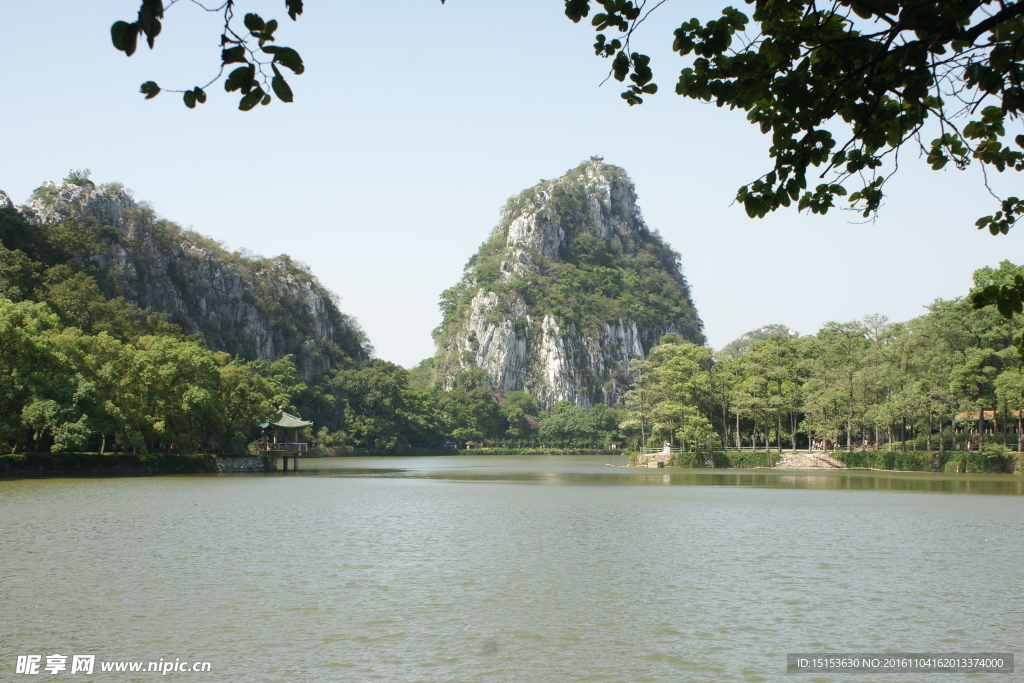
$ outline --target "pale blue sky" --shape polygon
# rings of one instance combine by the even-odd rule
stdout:
[[[651,54],[661,93],[632,109],[620,101],[618,82],[598,87],[609,65],[591,54],[592,29],[566,20],[562,1],[414,0],[363,3],[308,0],[298,23],[287,20],[283,0],[240,0],[239,9],[280,19],[279,41],[302,52],[308,72],[291,80],[296,102],[237,112],[237,98],[213,86],[208,104],[189,112],[175,94],[144,101],[137,89],[150,78],[167,87],[189,87],[209,80],[219,55],[217,19],[184,0],[170,9],[154,52],[144,46],[130,59],[111,48],[108,30],[113,20],[134,18],[139,0],[34,0],[5,7],[3,141],[0,187],[22,203],[43,180],[62,178],[70,168],[91,168],[96,182],[121,181],[163,216],[236,247],[271,256],[285,251],[308,265],[366,330],[380,357],[410,366],[433,353],[430,331],[438,323],[437,296],[460,278],[462,266],[493,227],[504,200],[541,179],[556,177],[594,153],[627,170],[634,179],[647,222],[679,252],[711,345],[718,348],[749,329],[776,322],[812,334],[822,323],[880,312],[900,321],[918,315],[931,300],[964,294],[974,269],[1005,259],[1022,262],[1022,231],[998,239],[973,229],[974,219],[994,209],[975,172],[932,172],[910,151],[877,222],[857,225],[855,215],[806,216],[790,210],[756,222],[731,203],[737,187],[768,170],[767,140],[739,114],[684,100],[671,92],[682,61],[670,52],[672,28],[692,16],[712,18],[722,3],[671,1],[658,11],[634,47]],[[1020,195],[1020,176],[999,179],[1003,188]]]

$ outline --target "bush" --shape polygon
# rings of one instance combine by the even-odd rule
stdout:
[[[942,470],[948,472],[965,472],[969,473],[984,472],[1011,472],[1015,470],[1017,465],[1017,459],[1010,456],[1006,448],[999,444],[989,443],[984,445],[981,451],[960,451],[948,454]]]
[[[830,455],[848,466],[846,467],[902,471],[932,471],[932,453],[924,453],[896,451],[858,452],[835,452]]]
[[[716,454],[715,467],[748,468],[775,467],[779,461],[780,457],[777,452],[767,451],[738,451],[734,452],[723,452]],[[724,464],[719,464],[720,459]]]
[[[667,464],[672,467],[693,468],[704,468],[706,463],[705,454],[692,452],[684,452],[673,456]]]
[[[712,462],[714,468],[747,468],[774,467],[780,458],[777,453],[769,451],[731,452],[715,451],[713,452],[686,452],[674,455],[668,464],[673,467],[694,468],[706,468],[709,457]],[[630,464],[635,464],[632,459]]]
[[[440,454],[491,455],[623,455],[627,452],[623,450],[593,449],[575,448],[535,448],[477,448],[457,450],[458,451],[439,449],[413,449],[414,454],[419,454],[420,451],[433,450],[441,450]]]

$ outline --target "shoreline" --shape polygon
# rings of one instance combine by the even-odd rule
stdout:
[[[629,457],[629,464],[604,463],[615,468],[721,471],[736,470],[754,470],[780,472],[867,472],[917,474],[1024,474],[1024,454],[1012,453],[996,468],[982,469],[979,462],[969,462],[970,467],[963,468],[965,452],[955,451],[944,463],[937,453],[903,453],[911,458],[896,458],[894,453],[879,454],[867,452],[868,457],[880,455],[889,462],[906,462],[917,467],[904,469],[845,463],[834,455],[851,455],[837,452],[828,457],[829,465],[814,459],[818,464],[802,466],[811,460],[786,461],[773,452],[718,452],[711,455],[684,453],[686,463],[680,463],[679,454],[639,454],[620,451],[573,449],[521,449],[519,453],[507,448],[490,454],[487,448],[443,453],[411,453],[399,454],[371,451],[325,457],[332,458],[388,457],[407,458],[449,456],[516,457],[544,456],[613,455]],[[149,453],[141,454],[26,453],[15,455],[0,455],[0,477],[129,476],[181,474],[262,473],[279,471],[277,457],[262,455],[221,455]],[[316,461],[324,457],[302,457],[306,469],[317,470]],[[924,466],[937,463],[938,468]],[[858,462],[863,457],[849,458]]]
[[[237,472],[268,472],[278,470],[276,458],[263,456],[242,455],[218,456],[199,454],[178,454],[156,453],[141,454],[49,453],[25,453],[0,456],[0,477],[42,476],[151,475],[214,473]]]

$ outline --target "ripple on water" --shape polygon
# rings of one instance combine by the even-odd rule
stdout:
[[[1021,478],[834,473],[802,475],[753,472],[636,472],[581,458],[471,459],[405,459],[328,462],[295,473],[244,477],[200,476],[0,481],[0,589],[3,593],[2,648],[6,653],[96,653],[100,659],[181,659],[213,661],[212,681],[779,681],[788,651],[1012,651],[1023,631],[1020,525],[1024,518]]]

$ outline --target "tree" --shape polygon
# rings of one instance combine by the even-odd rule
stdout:
[[[739,189],[737,197],[752,218],[795,204],[816,213],[826,213],[841,196],[866,217],[877,213],[884,196],[884,185],[898,167],[899,151],[909,144],[937,171],[950,164],[961,170],[977,159],[983,169],[1024,171],[1024,134],[1013,137],[1015,148],[1007,145],[1007,122],[1017,123],[1024,108],[1024,21],[1024,3],[989,0],[838,0],[820,3],[816,0],[747,0],[753,7],[752,19],[732,6],[724,9],[720,18],[705,23],[693,18],[674,31],[673,51],[690,58],[674,89],[680,96],[748,111],[748,120],[772,135],[773,169]],[[596,30],[595,54],[613,60],[610,75],[620,82],[632,81],[622,96],[631,105],[641,105],[644,95],[657,93],[649,56],[630,50],[635,31],[661,2],[645,12],[646,3],[629,0],[594,0],[601,9],[591,20]],[[1024,212],[1024,202],[1015,196],[1000,200],[999,212],[978,219],[976,226],[1003,235]],[[591,0],[566,0],[566,14],[574,23],[590,15]],[[812,174],[826,180],[815,184]],[[610,40],[605,31],[619,32]]]
[[[92,398],[89,384],[74,366],[75,350],[53,340],[64,332],[57,318],[45,304],[29,302],[14,303],[0,298],[0,437],[15,450],[19,445],[32,441],[34,449],[53,446],[55,450],[70,450],[79,447],[88,434],[88,428],[84,423],[85,404]]]
[[[805,417],[803,422],[804,430],[811,434],[836,443],[845,431],[846,445],[852,447],[854,417],[861,417],[855,414],[857,391],[857,375],[864,362],[864,357],[869,345],[864,327],[859,322],[841,323],[829,322],[813,340],[808,340],[806,363],[810,371],[810,380],[806,383],[804,402]]]
[[[673,51],[689,59],[674,88],[678,95],[747,111],[749,120],[771,135],[774,169],[740,188],[736,196],[753,218],[792,205],[825,214],[841,196],[865,216],[876,214],[884,197],[884,186],[898,167],[899,150],[910,144],[935,171],[950,165],[963,170],[975,159],[984,169],[1024,171],[1024,135],[1013,136],[1014,146],[1007,145],[1007,119],[1016,123],[1024,106],[1024,51],[1024,3],[999,0],[882,0],[791,1],[747,0],[753,7],[752,17],[728,6],[720,18],[709,21],[689,20],[674,31]],[[279,67],[301,74],[305,68],[297,50],[275,44],[279,23],[248,12],[238,27],[234,0],[206,10],[223,14],[218,73],[204,85],[178,91],[189,108],[206,101],[206,89],[222,78],[227,67],[237,64],[224,81],[225,91],[242,93],[239,108],[247,111],[274,98],[291,103],[293,94]],[[646,10],[646,0],[593,0],[601,8],[590,21],[596,30],[595,54],[611,60],[610,76],[629,84],[621,96],[632,106],[658,91],[649,57],[630,48],[636,30],[665,0]],[[162,0],[142,0],[136,20],[115,22],[110,29],[113,46],[131,57],[142,35],[152,50],[166,14]],[[999,210],[976,221],[978,227],[1005,234],[1024,212],[1024,200],[1010,197],[1000,200]],[[565,0],[565,15],[577,23],[590,15],[592,0]],[[303,12],[303,0],[285,0],[285,10],[293,21]],[[140,87],[147,100],[157,96],[162,88],[150,80]],[[809,173],[827,182],[814,183]],[[892,171],[883,168],[890,156]]]
[[[405,451],[411,446],[410,440],[429,428],[423,416],[427,408],[420,399],[420,392],[413,391],[408,385],[408,371],[393,363],[374,358],[358,368],[340,370],[331,380],[332,386],[337,390],[343,428],[351,438],[355,445],[383,451]]]
[[[529,393],[521,391],[509,392],[498,398],[499,406],[499,413],[507,425],[505,432],[505,437],[520,442],[532,439],[536,432],[538,427],[537,417],[538,407],[535,400]]]
[[[459,371],[453,382],[453,387],[451,391],[438,390],[434,393],[436,409],[446,435],[460,444],[479,443],[490,437],[496,437],[501,423],[497,398],[493,389],[490,385],[486,371],[481,368]]]
[[[219,402],[219,367],[227,361],[227,354],[212,354],[201,342],[180,340],[172,337],[149,336],[139,339],[131,380],[132,385],[140,388],[140,402],[146,422],[143,428],[162,442],[181,441],[192,451],[205,450],[218,432],[222,416]]]
[[[647,361],[642,361],[638,359],[630,359],[630,371],[635,377],[630,389],[625,393],[624,400],[629,412],[627,418],[621,422],[621,426],[627,429],[639,429],[640,435],[638,446],[642,449],[646,449],[650,432],[653,382]]]
[[[783,433],[783,413],[787,413],[791,443],[795,449],[796,437],[795,412],[799,406],[798,397],[797,353],[798,341],[787,331],[778,330],[772,333],[767,340],[755,342],[748,352],[739,359],[738,363],[747,379],[745,383],[751,390],[752,399],[749,403],[759,403],[766,418],[766,441],[768,431],[767,420],[774,415],[776,424],[776,446],[781,454]]]
[[[683,449],[693,446],[703,450],[718,440],[704,409],[706,399],[710,393],[709,372],[713,362],[711,349],[684,341],[678,335],[670,334],[662,338],[661,343],[650,351],[647,363],[652,376],[652,394],[656,403],[653,413],[668,431],[673,442],[678,438]]]
[[[206,89],[221,79],[228,65],[241,64],[229,73],[223,85],[227,92],[241,91],[242,96],[238,106],[241,111],[249,111],[258,104],[267,105],[272,101],[271,91],[281,102],[293,102],[293,94],[278,66],[288,68],[296,75],[303,74],[304,65],[298,52],[291,48],[274,44],[279,24],[275,19],[265,20],[255,13],[247,13],[243,18],[244,30],[235,23],[235,0],[226,0],[223,4],[205,11],[222,13],[223,25],[220,37],[220,63],[218,73],[204,85],[185,90],[168,90],[182,94],[185,105],[190,108],[207,101]],[[134,22],[118,21],[111,26],[111,39],[114,47],[130,57],[135,52],[140,35],[144,35],[150,48],[154,49],[156,37],[161,33],[165,10],[162,0],[142,0],[137,18]],[[303,0],[284,0],[287,13],[294,22],[303,11]],[[148,100],[156,97],[162,90],[153,80],[142,84],[140,91]]]
[[[264,418],[274,410],[275,405],[272,400],[274,392],[270,382],[260,374],[261,362],[246,362],[239,359],[235,359],[219,367],[218,403],[222,419],[222,447],[228,452],[234,452],[235,438],[244,435],[252,424]]]
[[[541,414],[538,419],[538,433],[541,440],[545,445],[556,444],[560,446],[579,447],[588,444],[594,440],[594,429],[588,410],[563,400],[555,403],[551,409]]]

